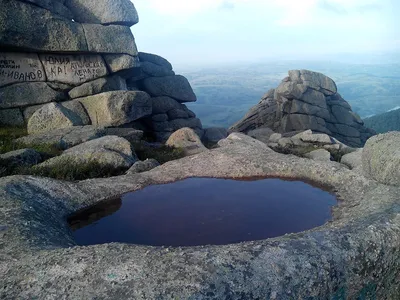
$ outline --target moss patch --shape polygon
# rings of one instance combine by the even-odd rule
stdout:
[[[16,150],[22,148],[17,148],[17,146],[14,140],[20,137],[27,135],[27,131],[26,128],[16,127],[0,127],[0,154]]]
[[[128,168],[115,168],[114,166],[101,164],[95,161],[84,163],[67,160],[64,160],[51,166],[35,166],[25,170],[25,175],[31,175],[44,177],[48,177],[61,180],[74,181],[84,180],[94,178],[104,178],[121,175],[125,173]]]
[[[161,164],[174,160],[182,158],[185,156],[183,149],[171,147],[165,145],[161,145],[156,147],[151,146],[145,143],[133,143],[133,147],[139,159],[142,160],[150,159],[152,158],[157,160]]]

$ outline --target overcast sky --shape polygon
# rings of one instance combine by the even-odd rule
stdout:
[[[348,53],[362,54],[400,50],[400,0],[132,0],[139,14],[140,22],[132,28],[140,51],[156,53],[169,59],[173,64],[188,65],[241,62],[263,59],[296,59],[323,58],[327,56]]]

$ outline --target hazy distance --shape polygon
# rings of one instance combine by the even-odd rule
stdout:
[[[166,57],[176,67],[201,65],[205,66],[246,62],[256,62],[260,60],[344,60],[355,63],[380,62],[390,62],[400,49],[400,1],[396,0],[262,0],[199,0],[195,1],[181,0],[134,0],[141,21],[132,29],[141,51],[156,53]]]

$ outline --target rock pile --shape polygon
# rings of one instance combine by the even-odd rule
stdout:
[[[267,127],[277,132],[282,133],[297,131],[311,130],[318,133],[325,133],[337,139],[347,145],[355,147],[363,146],[368,138],[375,134],[374,131],[365,127],[363,122],[358,115],[353,112],[348,102],[344,100],[338,92],[335,82],[330,78],[322,74],[306,70],[292,70],[276,89],[269,90],[257,105],[250,109],[244,118],[230,128],[232,132],[236,131],[246,133],[252,130],[262,127]]]
[[[196,101],[196,97],[187,79],[174,73],[171,64],[160,56],[138,52],[130,27],[138,22],[138,15],[134,6],[129,0],[99,1],[72,0],[40,1],[14,1],[0,0],[1,9],[0,16],[0,125],[27,126],[30,135],[68,127],[92,125],[100,127],[133,127],[141,125],[161,139],[167,139],[172,132],[183,127],[191,127],[201,135],[202,124],[188,108],[182,103]]]
[[[183,103],[196,101],[197,99],[187,79],[180,75],[175,75],[171,64],[165,59],[159,56],[146,53],[139,53],[139,57],[141,64],[141,74],[137,77],[128,80],[128,88],[131,90],[141,90],[147,92],[152,98],[152,114],[142,120],[139,127],[148,132],[153,132],[157,140],[165,142],[170,137],[173,132],[185,127],[192,128],[201,138],[203,134],[202,126],[201,122],[192,111],[187,108]]]

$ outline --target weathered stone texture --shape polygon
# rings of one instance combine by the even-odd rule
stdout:
[[[81,164],[95,162],[102,166],[106,167],[110,166],[114,168],[130,168],[137,159],[135,152],[132,151],[131,144],[125,139],[115,136],[107,136],[89,141],[71,148],[64,151],[62,155],[52,158],[37,166],[38,168],[43,167],[49,167],[62,163],[66,164],[70,163]]]
[[[4,52],[0,52],[0,87],[11,84],[15,83],[28,82],[35,82],[46,81],[45,73],[42,65],[37,54],[31,53],[20,53]]]
[[[85,124],[80,115],[78,111],[78,113],[57,103],[51,103],[45,105],[36,111],[31,117],[28,122],[28,133],[33,134],[40,133],[57,129],[65,128],[75,126],[88,125]],[[69,107],[72,108],[72,106]]]
[[[66,100],[67,98],[65,93],[55,90],[49,87],[46,83],[42,82],[38,82],[36,83],[19,83],[4,87],[0,89],[0,109],[13,108],[29,106],[40,104],[48,103],[49,102]]]
[[[91,140],[96,139],[103,136],[108,135],[105,129],[101,127],[91,126],[74,126],[72,127],[58,129],[37,134],[33,134],[17,139],[16,142],[29,145],[47,144],[51,144],[56,146],[62,149],[67,149]]]
[[[153,97],[166,96],[176,99],[179,102],[193,102],[197,100],[196,96],[193,91],[188,80],[184,77],[180,75],[175,76],[157,77],[153,77],[147,78],[143,80],[143,89],[147,92]]]
[[[0,160],[7,163],[7,165],[14,167],[21,166],[32,166],[40,163],[42,160],[40,153],[39,153],[33,149],[25,148],[27,149],[21,149],[9,152],[4,154],[0,154]]]
[[[48,10],[41,8],[37,6],[19,1],[0,0],[0,34],[0,46],[14,48],[55,52],[53,51],[72,52],[87,52],[88,49],[84,31],[81,24],[53,14]]]
[[[79,101],[84,107],[89,115],[92,124],[102,126],[119,126],[152,114],[152,102],[150,96],[144,92],[122,91],[113,91],[83,98],[79,98],[73,101]]]
[[[7,126],[22,126],[25,124],[23,115],[20,109],[16,108],[12,109],[10,109],[0,110],[0,125]]]
[[[48,10],[63,17],[70,19],[70,20],[74,18],[74,17],[72,13],[64,4],[65,0],[17,0],[19,1],[28,2]]]
[[[0,182],[1,202],[0,208],[1,262],[0,299],[64,298],[74,299],[101,298],[120,299],[126,296],[136,299],[340,299],[398,299],[399,291],[400,262],[398,258],[400,243],[400,221],[398,211],[400,192],[398,187],[391,187],[369,180],[337,163],[315,161],[276,153],[263,143],[244,135],[236,133],[231,137],[220,142],[222,147],[166,164],[143,174],[88,180],[73,183],[27,176],[3,178]],[[270,239],[216,246],[180,247],[152,247],[114,243],[87,247],[77,247],[67,223],[67,217],[82,209],[107,199],[115,199],[126,193],[140,190],[148,186],[173,182],[192,177],[233,178],[242,179],[277,176],[299,179],[330,187],[343,201],[333,209],[333,218],[331,222],[314,229]]]
[[[134,56],[138,55],[134,37],[129,27],[117,25],[113,25],[105,26],[97,24],[82,24],[85,34],[89,52],[106,53],[113,53],[128,54]]]
[[[126,80],[119,76],[111,76],[97,79],[83,84],[69,91],[69,97],[72,99],[88,96],[110,91],[127,90]]]
[[[133,164],[131,168],[128,170],[127,175],[135,174],[140,173],[146,172],[151,170],[159,166],[160,164],[157,160],[153,159],[148,159],[144,161],[139,161]]]
[[[352,111],[350,106],[337,92],[337,88],[335,82],[330,78],[320,73],[304,70],[292,70],[276,89],[270,91],[265,95],[257,105],[250,109],[243,119],[238,122],[231,127],[230,131],[246,132],[261,127],[268,127],[275,131],[284,133],[293,131],[310,129],[316,132],[328,134],[351,146],[358,147],[364,145],[365,141],[375,133],[364,127],[361,119]]]
[[[113,73],[124,71],[124,75],[126,73],[129,75],[127,76],[131,75],[132,71],[134,71],[140,68],[140,63],[138,57],[125,54],[104,54],[103,57],[110,71]]]
[[[192,155],[200,153],[208,150],[202,143],[199,136],[195,133],[193,129],[189,128],[183,127],[173,133],[167,140],[166,145],[173,147],[182,149],[187,156]]]
[[[94,24],[98,23],[103,24],[113,24],[124,25],[129,27],[139,22],[139,20],[137,12],[132,2],[128,0],[98,0],[94,1],[80,0],[66,0],[65,4],[72,12],[74,16],[74,20],[81,23],[90,23]]]
[[[108,74],[103,58],[99,55],[69,55],[47,54],[40,54],[40,59],[44,66],[48,81],[64,83],[74,85],[79,85],[85,82],[90,81]]]
[[[141,62],[149,62],[155,64],[168,70],[172,72],[173,68],[170,62],[166,59],[158,55],[148,53],[140,52],[139,51],[138,55]]]
[[[400,132],[395,131],[385,134],[381,134],[373,137],[368,140],[363,150],[362,157],[362,163],[365,176],[384,184],[400,186]]]

